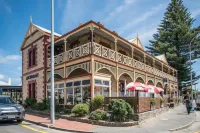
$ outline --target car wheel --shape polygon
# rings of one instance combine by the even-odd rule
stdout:
[[[23,120],[19,119],[21,120],[17,120],[18,123],[22,123]]]

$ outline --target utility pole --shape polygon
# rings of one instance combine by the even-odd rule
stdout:
[[[54,100],[54,0],[51,0],[51,124],[54,124],[55,116],[55,110],[54,103],[55,105]]]

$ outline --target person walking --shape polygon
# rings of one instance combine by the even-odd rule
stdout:
[[[187,97],[185,102],[186,102],[187,113],[190,114],[191,108],[192,110],[192,105],[190,104],[192,104],[189,98],[190,97]]]

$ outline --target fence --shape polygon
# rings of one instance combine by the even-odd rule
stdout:
[[[134,111],[134,113],[141,113],[149,111],[153,109],[153,108],[158,109],[162,107],[161,105],[162,105],[165,107],[167,106],[168,100],[167,98],[164,98],[164,100],[162,104],[161,103],[161,102],[160,98],[154,98],[155,102],[156,103],[154,107],[151,106],[150,101],[150,97],[138,97],[140,98],[136,97],[105,97],[104,100],[104,104],[107,105],[111,102],[112,99],[122,99],[128,103],[133,107]]]

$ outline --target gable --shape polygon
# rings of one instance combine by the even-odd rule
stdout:
[[[46,29],[34,24],[31,22],[28,29],[26,33],[22,44],[20,48],[21,50],[28,45],[39,38],[40,37],[44,35],[50,36],[51,32],[51,31]],[[61,36],[61,35],[57,33],[54,32],[55,39],[56,38]]]
[[[167,65],[168,63],[165,55],[163,54],[164,55],[155,56],[156,58],[166,63]]]
[[[143,46],[139,38],[137,36],[137,38],[129,40],[128,41],[132,43],[136,46],[143,50],[144,50]]]
[[[45,34],[41,31],[31,23],[30,23],[29,27],[25,35],[24,39],[20,48],[21,50],[25,47],[27,46],[34,41],[43,35]]]

